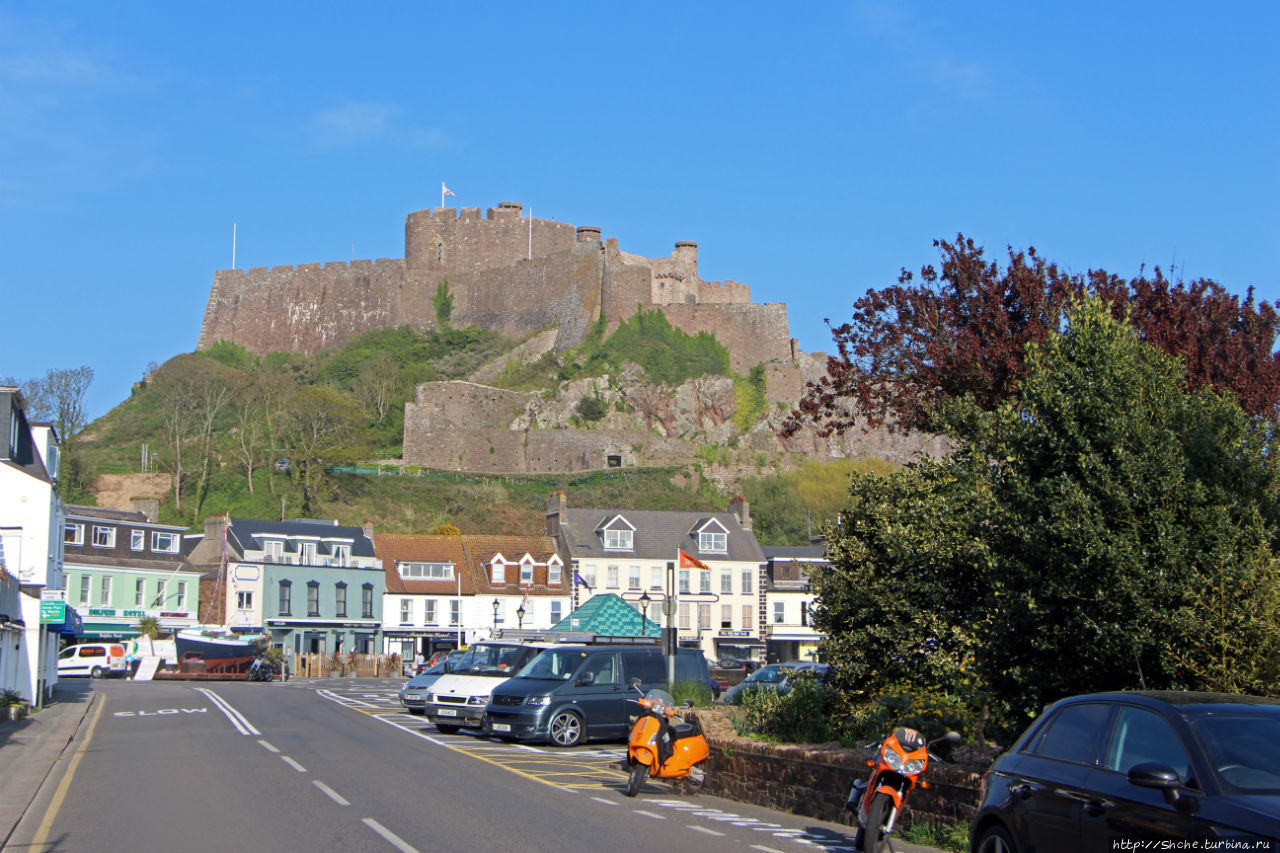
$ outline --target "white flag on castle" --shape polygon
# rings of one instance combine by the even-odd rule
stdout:
[[[444,207],[444,199],[446,195],[453,196],[456,198],[456,194],[447,187],[446,183],[442,180],[441,187],[441,207]]]

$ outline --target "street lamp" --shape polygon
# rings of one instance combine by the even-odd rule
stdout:
[[[641,616],[642,636],[647,637],[647,610],[651,600],[647,592],[643,592],[639,600],[641,607],[640,612]]]
[[[516,613],[518,620],[518,629],[522,631],[522,625],[523,619],[525,615],[525,609],[523,603],[517,608]]]
[[[495,598],[492,604],[493,612],[493,629],[496,633],[496,629],[500,604],[499,600]]]

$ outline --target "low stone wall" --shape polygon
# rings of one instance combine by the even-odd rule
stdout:
[[[696,713],[707,735],[711,751],[703,793],[851,826],[854,817],[843,806],[855,779],[867,777],[869,752],[841,748],[839,744],[807,745],[773,744],[739,736],[721,709],[701,709]],[[930,788],[916,787],[898,824],[904,828],[915,822],[942,824],[968,823],[977,809],[979,797],[978,783],[984,768],[932,762],[924,775]]]

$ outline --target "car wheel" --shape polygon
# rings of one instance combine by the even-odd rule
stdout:
[[[1017,849],[1010,835],[1003,827],[997,825],[988,827],[984,832],[975,848],[978,853],[1016,853]]]
[[[106,671],[101,667],[96,666],[92,668],[90,675],[95,679],[100,679],[105,677]]]
[[[549,728],[551,742],[556,746],[565,747],[571,747],[579,745],[585,738],[585,728],[581,717],[573,711],[562,711],[552,718]]]
[[[649,766],[638,761],[631,768],[625,794],[630,797],[636,796],[641,788],[645,777],[649,771]]]
[[[444,734],[453,734],[459,731],[461,727],[459,725],[449,724],[444,724],[436,723],[435,726],[438,732]]]

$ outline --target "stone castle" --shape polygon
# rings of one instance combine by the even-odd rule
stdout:
[[[405,258],[216,271],[197,346],[203,350],[224,339],[255,353],[281,351],[309,353],[341,345],[367,329],[406,325],[432,329],[436,324],[435,295],[444,281],[454,302],[451,323],[456,327],[475,325],[521,339],[545,329],[556,329],[554,348],[559,353],[583,341],[591,326],[603,316],[610,331],[638,310],[660,308],[673,326],[690,333],[709,331],[729,350],[733,369],[742,372],[760,362],[792,363],[795,354],[784,303],[752,304],[748,285],[732,281],[708,282],[698,275],[697,243],[680,241],[669,258],[646,258],[620,250],[616,237],[602,240],[600,228],[525,217],[520,203],[504,202],[482,215],[479,208],[438,208],[410,213],[405,224]]]

